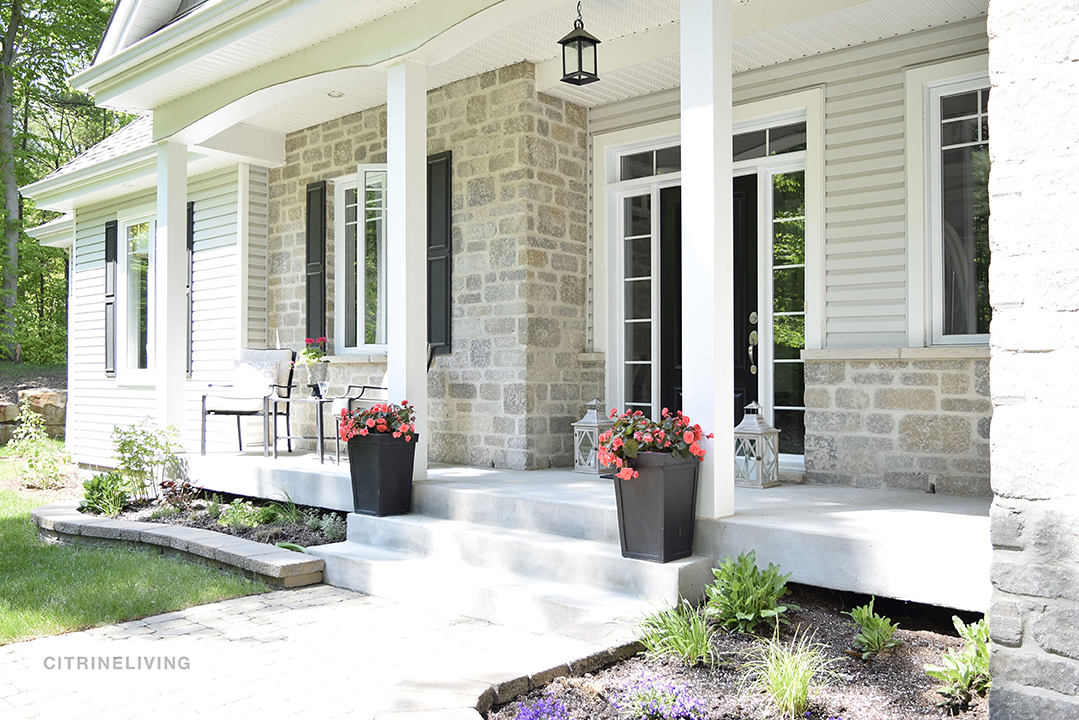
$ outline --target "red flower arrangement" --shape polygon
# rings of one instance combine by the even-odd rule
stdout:
[[[629,466],[628,459],[635,458],[639,452],[654,452],[671,454],[678,457],[704,459],[705,453],[699,443],[704,438],[713,439],[713,434],[704,435],[699,425],[691,424],[690,418],[677,411],[672,414],[664,407],[660,423],[652,420],[639,411],[619,415],[617,409],[611,410],[610,417],[617,418],[613,427],[601,435],[597,454],[600,465],[617,468],[616,477],[625,480],[638,477],[638,472]]]
[[[326,337],[320,337],[316,338],[305,338],[305,348],[299,352],[296,359],[293,364],[311,365],[320,362],[327,354],[326,350],[328,341]]]
[[[340,439],[346,442],[354,436],[364,436],[374,433],[392,433],[393,437],[398,438],[403,436],[406,442],[411,442],[415,433],[415,420],[414,407],[405,400],[400,405],[390,403],[352,410],[342,409],[339,430]]]

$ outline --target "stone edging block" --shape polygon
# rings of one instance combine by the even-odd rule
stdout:
[[[31,517],[43,538],[64,543],[120,546],[133,544],[158,552],[162,552],[260,580],[273,587],[289,588],[322,583],[324,560],[308,555],[294,552],[209,530],[142,522],[132,522],[88,515],[79,512],[77,500],[50,504],[32,510]]]

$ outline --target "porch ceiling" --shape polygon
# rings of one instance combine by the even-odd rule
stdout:
[[[734,72],[739,73],[984,15],[989,0],[875,0],[739,36],[737,6],[733,61]],[[536,63],[557,62],[556,41],[568,29],[572,16],[572,3],[544,10],[507,27],[429,69],[428,82],[430,89],[523,60]],[[385,104],[385,77],[358,73],[350,77],[342,75],[326,79],[325,86],[266,108],[248,118],[247,123],[286,134],[336,117]],[[559,82],[539,88],[544,92],[590,108],[680,86],[680,54],[675,43],[665,55],[660,47],[656,57],[641,63],[604,71],[604,45],[598,48],[602,81],[580,88]],[[592,0],[585,7],[586,28],[608,43],[618,39],[644,38],[655,29],[677,30],[680,0]],[[734,5],[751,6],[760,0],[744,0]],[[335,99],[326,94],[333,90],[345,95]]]

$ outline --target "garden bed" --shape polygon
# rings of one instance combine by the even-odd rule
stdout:
[[[345,540],[345,522],[343,513],[299,506],[284,502],[268,502],[230,495],[214,494],[194,499],[186,509],[175,509],[158,502],[145,502],[129,506],[116,517],[120,520],[156,523],[210,530],[266,544],[289,543],[307,547]]]
[[[866,663],[847,654],[857,630],[850,617],[841,613],[869,598],[794,585],[789,600],[802,608],[790,615],[791,625],[780,630],[781,641],[808,632],[823,648],[824,656],[833,660],[834,677],[811,697],[807,717],[811,720],[935,720],[949,714],[936,704],[943,699],[935,690],[937,682],[924,673],[923,664],[940,664],[945,651],[961,648],[964,642],[951,631],[950,613],[936,608],[877,600],[876,610],[889,616],[901,626],[895,636],[903,643],[888,655]],[[627,688],[645,677],[655,683],[681,686],[687,695],[699,701],[707,718],[738,720],[779,717],[764,694],[746,689],[741,664],[765,642],[758,637],[719,630],[712,639],[715,667],[687,667],[680,659],[668,657],[651,661],[640,655],[601,671],[579,678],[558,678],[545,689],[538,690],[489,714],[489,720],[512,720],[517,717],[558,719],[558,714],[530,714],[522,709],[521,701],[530,705],[547,696],[564,704],[568,717],[577,720],[620,720],[626,716],[615,706]],[[969,710],[960,714],[961,720],[988,720],[987,699],[976,697]]]

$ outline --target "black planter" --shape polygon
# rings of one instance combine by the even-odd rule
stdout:
[[[381,516],[406,514],[411,511],[412,483],[415,452],[418,435],[414,434],[411,441],[406,442],[404,437],[394,438],[391,433],[373,433],[366,436],[355,436],[347,441],[355,512],[366,515]]]
[[[639,475],[636,479],[625,480],[614,478],[622,556],[662,563],[687,557],[692,554],[695,517],[697,482],[700,460],[677,458],[669,454],[644,452],[630,462]]]

